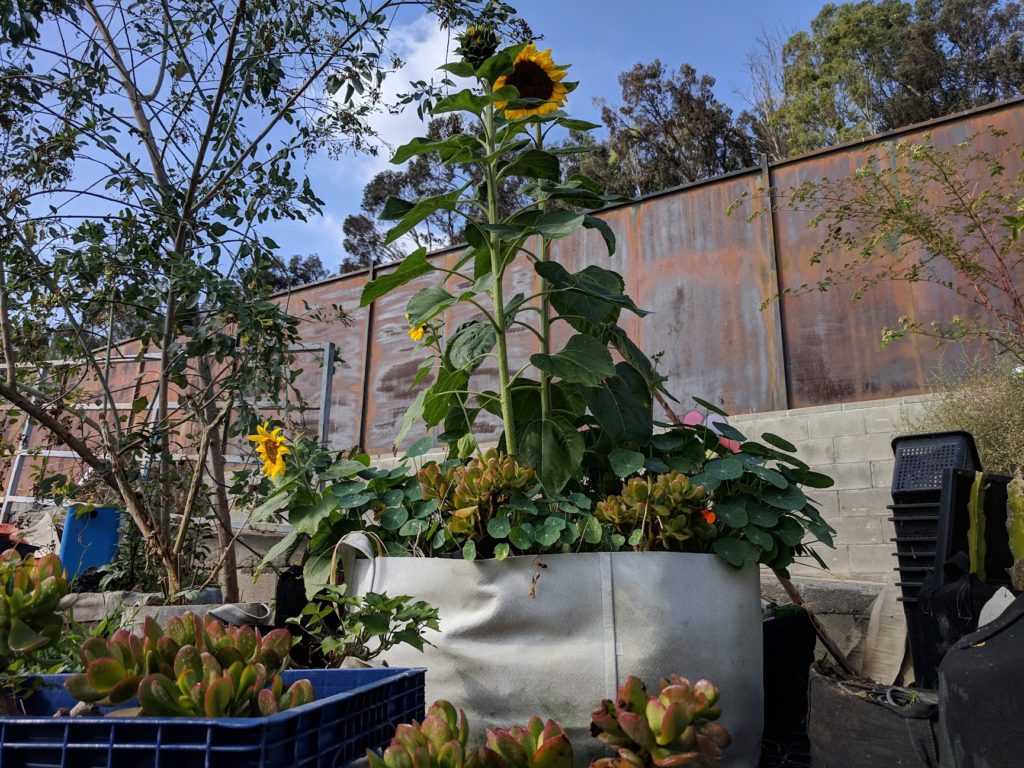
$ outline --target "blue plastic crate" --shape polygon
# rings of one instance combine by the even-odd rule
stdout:
[[[89,569],[104,566],[113,561],[117,551],[121,514],[119,509],[111,507],[96,507],[79,516],[76,511],[79,505],[70,505],[67,510],[60,544],[59,555],[68,573],[68,580],[72,581]]]
[[[24,700],[28,717],[0,717],[0,768],[333,768],[364,756],[367,748],[382,748],[390,741],[396,724],[424,717],[424,669],[375,668],[351,670],[293,670],[282,673],[286,684],[304,677],[313,682],[317,701],[270,717],[209,719],[191,718],[118,717],[53,718],[52,712],[75,703],[62,686],[68,675],[42,676],[43,687]]]

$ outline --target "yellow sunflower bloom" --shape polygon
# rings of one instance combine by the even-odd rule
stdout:
[[[555,65],[551,57],[551,50],[538,51],[532,42],[523,48],[516,57],[511,74],[500,76],[495,83],[495,90],[508,86],[513,86],[518,90],[520,98],[543,100],[541,104],[525,109],[506,109],[507,102],[496,102],[496,108],[504,111],[506,119],[515,119],[546,115],[557,110],[565,103],[568,91],[561,81],[566,76],[566,68]]]
[[[425,334],[426,329],[426,325],[421,325],[414,327],[410,328],[407,332],[409,336],[412,340],[417,342],[421,341]]]
[[[270,431],[268,422],[257,426],[257,434],[247,436],[249,440],[256,443],[256,452],[263,462],[262,472],[271,479],[275,479],[285,471],[285,462],[284,457],[290,453],[291,449],[285,445],[286,439],[282,434],[282,428],[278,427]]]

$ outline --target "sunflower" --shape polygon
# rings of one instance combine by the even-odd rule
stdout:
[[[505,109],[506,118],[513,119],[541,116],[556,111],[565,103],[569,90],[560,82],[565,76],[567,68],[556,65],[552,60],[550,49],[543,51],[537,51],[534,44],[530,43],[523,48],[515,58],[512,74],[499,76],[494,85],[495,91],[507,86],[513,86],[518,90],[520,99],[535,99],[544,102],[535,106],[521,109],[506,109],[507,102],[498,102],[494,105],[499,109]]]
[[[285,471],[285,462],[284,457],[292,451],[285,444],[286,438],[281,434],[282,428],[278,427],[271,431],[269,429],[269,421],[263,424],[257,426],[257,434],[247,436],[249,440],[256,443],[256,452],[263,461],[263,473],[272,480],[276,478]]]
[[[425,323],[410,327],[407,331],[407,333],[412,340],[416,342],[421,341],[425,334],[426,328]],[[411,317],[407,312],[405,316],[407,320]]]

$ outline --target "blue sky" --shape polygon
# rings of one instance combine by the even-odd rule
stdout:
[[[637,63],[660,58],[669,70],[685,62],[716,78],[716,96],[739,112],[745,105],[742,94],[746,87],[745,56],[755,49],[761,31],[806,29],[824,3],[819,0],[638,0],[628,3],[599,0],[510,0],[537,34],[545,36],[538,47],[552,49],[556,62],[572,64],[571,79],[581,81],[566,107],[572,116],[601,122],[592,98],[603,97],[614,105],[618,97],[617,75]],[[343,257],[341,224],[350,213],[358,213],[363,186],[376,172],[388,166],[386,147],[379,158],[344,156],[334,161],[323,154],[311,160],[307,172],[325,204],[324,217],[310,222],[275,225],[270,232],[282,247],[282,255],[317,253],[329,271],[335,272]],[[438,64],[443,63],[447,38],[424,19],[393,30],[391,45],[408,63],[406,69],[391,76],[387,88],[392,94],[403,91],[410,80],[429,77]],[[397,146],[423,131],[414,111],[397,117],[383,116],[373,123],[390,146]]]

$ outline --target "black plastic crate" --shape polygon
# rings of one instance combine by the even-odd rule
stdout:
[[[903,503],[936,500],[942,488],[943,471],[950,468],[977,471],[981,469],[981,464],[973,438],[968,432],[962,431],[947,432],[900,436],[893,439],[892,444],[895,460],[891,494],[895,503]]]

